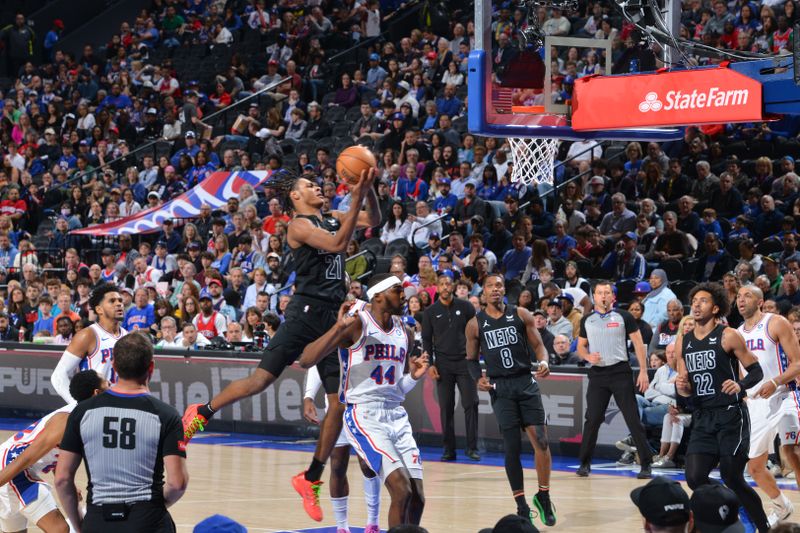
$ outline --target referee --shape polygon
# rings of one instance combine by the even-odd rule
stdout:
[[[642,468],[637,476],[640,480],[650,478],[652,455],[639,414],[634,389],[631,380],[632,370],[628,361],[627,340],[631,339],[640,368],[636,384],[642,393],[646,390],[649,383],[645,358],[645,348],[635,319],[626,311],[614,309],[615,295],[611,282],[598,282],[594,288],[594,311],[581,320],[577,351],[580,358],[592,364],[588,372],[588,386],[586,400],[586,414],[579,457],[581,463],[576,473],[581,477],[587,477],[591,470],[591,459],[610,399],[613,394],[637,447]]]
[[[424,311],[422,323],[422,338],[424,350],[434,357],[429,371],[430,375],[437,383],[441,423],[444,441],[444,450],[441,461],[452,461],[456,460],[456,442],[454,422],[455,400],[455,388],[458,387],[465,416],[467,444],[465,454],[470,460],[479,461],[480,457],[477,451],[477,431],[478,405],[477,386],[475,380],[470,376],[466,358],[466,340],[465,331],[467,323],[475,316],[475,310],[471,303],[466,300],[453,297],[454,283],[449,275],[439,275],[437,284],[438,300]]]
[[[82,533],[139,533],[144,532],[171,533],[177,530],[166,508],[182,497],[188,484],[181,418],[174,408],[152,397],[149,392],[148,383],[154,368],[152,344],[139,333],[130,333],[115,343],[113,365],[119,381],[107,392],[78,404],[69,416],[62,441],[55,481],[58,494],[68,518]],[[78,508],[78,497],[74,477],[81,460],[85,460],[88,479],[87,516],[81,517]],[[163,478],[165,469],[167,474],[166,485]]]

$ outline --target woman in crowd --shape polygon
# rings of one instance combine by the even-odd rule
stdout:
[[[175,313],[182,324],[192,322],[194,318],[200,311],[199,300],[194,296],[186,296],[181,302],[178,311]],[[188,284],[183,286],[188,287]]]
[[[229,251],[228,239],[226,235],[219,235],[215,238],[214,245],[215,260],[210,265],[221,273],[220,274],[224,276],[227,275],[232,257],[232,255]]]
[[[194,243],[198,243],[202,247],[203,242],[201,237],[198,233],[197,226],[193,223],[185,223],[182,233],[182,242],[184,250],[188,250],[190,244]]]
[[[364,274],[365,274],[369,266],[366,257],[363,255],[358,256],[360,249],[358,242],[354,239],[352,239],[347,246],[346,253],[345,270],[352,280],[359,279]]]
[[[243,331],[243,342],[251,342],[254,338],[254,332],[259,325],[263,324],[263,318],[259,310],[255,307],[251,307],[246,310]]]
[[[417,323],[421,324],[422,322],[424,307],[421,300],[417,294],[408,298],[407,303],[407,316],[414,318]]]
[[[409,235],[411,227],[411,223],[407,219],[407,211],[404,203],[399,201],[394,201],[391,206],[388,219],[382,230],[380,239],[385,245],[397,239],[407,239]]]
[[[628,311],[633,317],[635,319],[645,345],[647,347],[652,339],[653,332],[651,326],[642,319],[644,312],[644,305],[641,300],[637,298],[630,303],[628,307]]]
[[[521,280],[523,286],[532,281],[539,280],[539,269],[546,267],[552,270],[552,264],[550,250],[546,241],[542,239],[536,239],[533,243],[531,256],[522,275]]]
[[[125,217],[133,215],[141,211],[142,209],[141,205],[134,199],[134,195],[132,189],[126,188],[122,195],[122,201],[119,206],[120,212],[120,216]],[[132,170],[135,174],[136,169],[133,166],[128,172]]]

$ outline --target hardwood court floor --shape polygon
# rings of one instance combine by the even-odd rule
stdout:
[[[218,513],[234,518],[253,532],[336,532],[326,484],[323,488],[323,508],[326,517],[321,524],[312,521],[303,511],[300,500],[290,485],[290,477],[304,469],[310,460],[311,442],[292,442],[272,437],[217,434],[200,434],[188,449],[189,488],[183,499],[170,510],[180,533],[191,532],[194,525],[205,517]],[[423,453],[426,497],[427,503],[422,524],[432,533],[449,531],[471,533],[492,525],[501,517],[515,510],[502,465],[502,457],[493,454],[480,463],[439,463],[437,449]],[[637,511],[629,499],[630,490],[644,483],[632,477],[632,471],[596,463],[591,477],[584,480],[574,475],[575,461],[568,458],[556,458],[551,484],[552,496],[558,511],[559,525],[549,529],[538,523],[540,530],[596,533],[613,532],[617,533],[641,531],[641,522]],[[361,478],[353,456],[350,479],[350,526],[363,527],[366,516]],[[524,464],[529,498],[536,491],[536,477],[529,457]],[[382,498],[381,521],[385,528],[389,497],[384,490]],[[800,509],[800,493],[790,489],[786,494]],[[85,492],[85,474],[81,467],[78,487]],[[2,430],[0,438],[5,439],[11,433]],[[794,482],[790,481],[784,487],[796,489]]]

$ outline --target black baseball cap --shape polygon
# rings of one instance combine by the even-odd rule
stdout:
[[[630,495],[632,501],[638,507],[641,514],[647,521],[656,526],[664,527],[685,524],[690,519],[690,502],[689,497],[678,481],[662,476],[657,476],[645,485],[633,490]],[[701,528],[704,533],[705,529]]]
[[[538,533],[539,530],[532,524],[530,520],[520,516],[511,514],[505,516],[499,520],[491,531],[494,533]]]
[[[745,533],[745,527],[739,519],[739,501],[734,492],[730,489],[721,484],[706,484],[695,489],[691,497],[691,509],[694,515],[695,526],[704,533]]]

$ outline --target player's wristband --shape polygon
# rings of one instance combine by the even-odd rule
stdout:
[[[543,366],[548,369],[549,369],[549,362],[546,360],[541,360],[537,362],[540,369]]]
[[[416,385],[418,381],[413,378],[410,374],[405,374],[399,379],[398,385],[401,390],[404,394],[408,394]]]
[[[198,414],[204,416],[208,421],[216,411],[212,408],[210,402],[198,408]]]
[[[776,388],[776,390],[781,386],[776,382],[774,378],[769,379]]]

